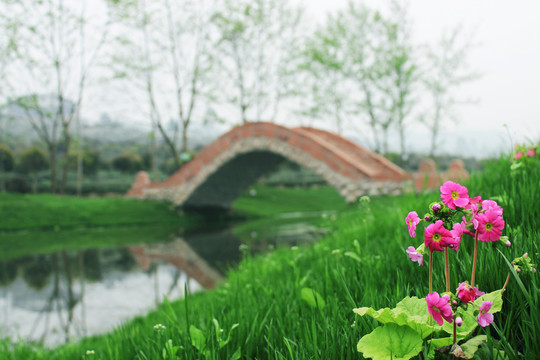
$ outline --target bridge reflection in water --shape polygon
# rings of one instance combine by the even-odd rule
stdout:
[[[17,259],[0,261],[0,335],[9,337],[40,341],[48,345],[55,345],[85,336],[106,332],[135,316],[144,314],[162,301],[164,295],[171,299],[183,297],[185,289],[189,292],[212,288],[224,279],[226,270],[235,265],[241,258],[240,245],[244,243],[236,236],[233,228],[224,227],[220,229],[202,229],[186,232],[166,243],[158,244],[137,244],[124,248],[91,249],[78,251],[66,250],[50,254],[38,254]],[[262,238],[258,234],[269,231],[249,229],[249,234],[252,252],[266,251],[277,244],[295,245],[300,242],[313,241],[321,235],[319,230],[301,218],[296,222],[278,226],[270,232],[275,235]],[[57,231],[50,236],[58,236]]]

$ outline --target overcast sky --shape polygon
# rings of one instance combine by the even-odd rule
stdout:
[[[461,106],[457,111],[460,120],[457,124],[452,122],[445,123],[441,135],[441,152],[465,156],[470,155],[483,157],[496,155],[502,151],[508,152],[515,141],[532,143],[540,140],[540,0],[518,0],[513,2],[498,0],[412,0],[408,3],[414,41],[418,44],[436,43],[443,33],[459,26],[465,33],[472,34],[473,42],[478,45],[471,48],[469,55],[470,68],[482,74],[480,79],[462,86],[458,95],[465,99],[477,99],[477,104]],[[329,12],[335,12],[346,7],[348,0],[289,0],[295,4],[303,4],[307,21],[314,24],[323,22]],[[411,124],[407,138],[409,151],[427,152],[429,145],[427,129],[421,124]],[[364,5],[384,11],[389,1],[381,0],[364,0]],[[354,135],[353,139],[369,147],[367,135]],[[290,126],[298,125],[289,114],[286,121],[278,122]],[[220,130],[216,129],[215,136],[229,129],[226,125]],[[147,119],[140,119],[140,126],[148,127]],[[201,127],[194,124],[193,131],[201,133]],[[321,126],[331,126],[329,121]],[[396,139],[394,149],[398,149]],[[138,126],[139,122],[135,121],[134,126]]]
[[[473,34],[477,45],[470,52],[469,62],[472,68],[484,74],[480,79],[463,86],[461,91],[465,97],[479,99],[478,104],[461,107],[459,112],[461,120],[458,124],[445,124],[447,140],[444,145],[448,152],[461,153],[477,153],[482,156],[493,155],[500,150],[507,150],[510,142],[505,125],[506,123],[514,141],[540,141],[540,1],[464,0],[443,1],[439,0],[410,0],[409,5],[410,17],[413,23],[413,36],[416,41],[434,43],[444,31],[460,26],[467,32]],[[335,11],[347,5],[348,0],[304,0],[304,5],[308,16],[317,21],[323,21],[327,12]],[[411,147],[415,148],[415,144],[424,142],[414,141],[425,135],[421,126],[415,126],[411,129],[414,134],[411,138]],[[387,2],[378,0],[368,0],[363,2],[373,8],[383,8]]]

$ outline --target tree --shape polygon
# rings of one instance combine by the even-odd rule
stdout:
[[[6,79],[9,72],[9,67],[13,61],[13,57],[16,50],[16,44],[14,40],[16,36],[18,29],[15,22],[12,17],[6,15],[0,10],[0,99],[0,191],[5,193],[5,185],[4,172],[9,171],[13,168],[13,155],[10,150],[5,144],[5,136],[8,124],[12,121],[11,117],[3,111],[7,104],[7,94],[11,93],[11,89]]]
[[[142,159],[139,155],[132,153],[126,153],[119,155],[112,160],[113,167],[117,170],[121,172],[128,173],[134,173],[142,169]]]
[[[469,69],[467,61],[467,54],[470,48],[471,44],[470,40],[465,40],[461,29],[457,28],[450,32],[443,34],[439,42],[434,46],[429,47],[426,55],[425,68],[423,79],[424,86],[431,97],[431,105],[429,109],[424,111],[422,121],[428,128],[431,134],[431,141],[429,153],[432,158],[437,147],[439,133],[444,119],[458,121],[454,112],[458,105],[471,103],[470,99],[460,99],[456,98],[457,89],[462,85],[468,82],[478,79],[480,75]]]
[[[15,2],[6,2],[6,9],[14,19],[19,19],[17,36],[15,37],[17,58],[11,83],[16,83],[15,90],[18,95],[12,100],[25,111],[27,119],[42,141],[47,144],[51,166],[51,192],[56,192],[57,171],[56,167],[57,163],[56,154],[60,136],[64,145],[64,158],[60,190],[63,194],[66,185],[69,166],[68,156],[72,141],[71,127],[76,119],[80,119],[85,90],[90,72],[107,37],[108,25],[107,16],[99,17],[96,24],[86,15],[86,1],[76,2],[66,2],[62,0],[47,0],[43,1],[24,0]]]
[[[299,42],[301,10],[289,7],[288,2],[284,0],[244,0],[238,1],[224,0],[221,7],[213,17],[220,38],[218,49],[219,53],[218,62],[222,74],[229,75],[223,81],[232,91],[221,91],[224,95],[223,100],[236,108],[242,123],[250,121],[274,121],[277,116],[280,104],[294,89],[293,77],[297,68],[297,59],[290,56]]]
[[[370,67],[374,57],[370,42],[372,35],[373,12],[364,6],[358,6],[351,2],[347,9],[327,17],[326,23],[317,30],[311,37],[307,39],[300,70],[306,78],[301,82],[305,87],[300,97],[303,108],[302,113],[307,116],[316,117],[331,116],[334,120],[339,134],[345,126],[349,129],[354,125],[354,121],[365,117],[363,104],[361,98],[364,92],[368,91],[369,83]],[[376,135],[375,122],[372,129],[376,140]],[[378,150],[378,141],[374,146]],[[372,109],[370,113],[375,114]]]
[[[118,2],[116,9],[119,20],[124,29],[128,29],[129,37],[118,35],[117,40],[126,56],[116,54],[113,60],[116,78],[127,78],[145,94],[148,112],[152,125],[152,153],[155,153],[155,132],[159,131],[170,151],[176,166],[180,168],[180,153],[189,150],[188,131],[198,110],[201,102],[211,97],[212,89],[209,85],[212,81],[209,74],[212,65],[211,50],[213,46],[209,26],[210,14],[202,2],[185,0],[181,1],[162,0],[156,1],[137,0],[126,3]],[[155,155],[153,155],[153,172],[156,173]]]
[[[31,173],[33,181],[32,184],[32,190],[35,194],[37,191],[37,175],[39,171],[46,170],[49,166],[49,160],[44,150],[36,146],[33,146],[24,151],[21,155],[20,160],[20,165],[19,165],[21,172],[26,173]]]
[[[379,78],[376,85],[383,94],[383,110],[386,114],[386,120],[381,123],[384,138],[383,142],[384,152],[388,153],[387,133],[390,126],[395,126],[398,132],[400,143],[400,153],[403,159],[406,155],[406,145],[405,132],[407,121],[411,119],[414,110],[418,103],[418,97],[415,96],[420,78],[419,68],[417,64],[417,57],[421,54],[416,53],[410,38],[410,32],[407,9],[394,0],[391,4],[391,11],[388,17],[377,16],[377,28],[381,35],[381,40],[377,47],[378,59],[376,67],[376,73]]]
[[[0,191],[5,193],[5,172],[8,172],[14,169],[14,158],[13,153],[10,148],[5,145],[0,144]]]
[[[71,165],[73,166],[75,164],[81,159],[82,163],[81,169],[84,175],[88,175],[93,176],[97,174],[100,164],[100,158],[98,150],[78,150],[71,153],[70,156]]]

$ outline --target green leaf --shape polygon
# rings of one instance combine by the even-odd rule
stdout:
[[[362,261],[362,260],[356,253],[352,252],[345,252],[344,255],[349,257],[361,263]]]
[[[206,340],[204,335],[202,331],[194,326],[195,325],[191,325],[189,330],[192,344],[195,348],[201,352],[203,352],[206,346]]]
[[[435,330],[440,329],[440,327],[436,325],[430,325],[430,318],[425,299],[419,299],[416,297],[406,297],[396,305],[396,308],[392,309],[386,308],[375,311],[374,309],[365,307],[361,308],[353,309],[354,312],[361,316],[367,315],[372,317],[381,323],[394,323],[398,325],[404,325],[408,326],[419,334],[423,338],[427,337]],[[435,324],[432,320],[431,324]]]
[[[474,305],[476,306],[475,310],[479,309],[479,308],[482,304],[483,301],[490,301],[494,302],[489,312],[492,313],[496,313],[501,311],[503,303],[501,290],[498,290],[493,292],[485,294],[474,301]]]
[[[458,339],[463,339],[471,335],[478,325],[475,312],[477,312],[483,301],[492,301],[493,304],[489,312],[492,313],[496,313],[501,311],[503,302],[502,299],[502,292],[499,290],[486,294],[476,299],[471,305],[470,303],[466,311],[461,311],[459,315],[463,320],[463,325],[457,328],[457,335]],[[442,329],[449,334],[453,334],[453,325],[445,322]]]
[[[373,332],[363,337],[358,343],[357,350],[362,353],[364,357],[376,360],[406,360],[411,358],[418,354],[422,349],[422,340],[418,333],[407,326],[401,326],[391,323],[376,328]]]
[[[231,360],[239,360],[241,357],[241,347],[239,347],[233,354],[230,359]]]
[[[316,291],[310,288],[303,288],[301,291],[301,295],[302,299],[306,301],[311,307],[316,308],[324,309],[325,305],[325,302],[321,295]]]
[[[479,335],[473,338],[472,338],[465,343],[460,345],[463,351],[464,351],[467,359],[472,359],[474,356],[479,347],[483,342],[487,341],[487,336],[485,335]]]
[[[428,340],[429,348],[428,346],[429,350],[427,357],[429,359],[434,359],[435,355],[435,349],[436,349],[453,344],[453,338],[451,337],[447,337],[445,338],[440,338]]]

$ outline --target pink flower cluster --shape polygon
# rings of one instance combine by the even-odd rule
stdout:
[[[454,314],[450,302],[451,297],[447,293],[441,296],[436,292],[432,292],[426,296],[426,301],[429,313],[438,325],[443,325],[444,321],[452,323],[454,319]],[[479,309],[479,315],[477,316],[477,320],[480,326],[484,327],[488,326],[492,323],[494,318],[492,313],[488,313],[494,303],[490,301],[483,301]],[[464,295],[464,291],[460,292],[458,287],[458,297],[460,293],[464,296],[471,296],[471,299],[465,302],[471,302],[476,298],[484,294],[483,292],[479,292],[477,288],[473,288],[469,286],[471,289],[475,289],[476,294],[470,295],[471,291]],[[462,317],[456,317],[456,324],[460,327],[463,323]],[[464,284],[469,285],[461,282],[460,287]]]
[[[425,228],[424,237],[424,244],[431,251],[442,251],[446,248],[450,248],[458,251],[462,238],[464,233],[474,237],[476,232],[478,232],[478,239],[482,241],[497,241],[501,236],[505,223],[502,217],[503,210],[494,200],[482,200],[480,196],[470,198],[466,187],[451,181],[447,181],[440,187],[442,203],[449,209],[453,210],[466,211],[470,214],[470,221],[463,215],[461,223],[453,223],[452,226],[445,227],[445,220],[448,221],[448,217],[444,219],[440,217],[440,214],[448,214],[448,212],[441,212],[442,207],[440,203],[436,203],[431,206],[431,214],[426,214],[425,218],[421,219],[416,211],[411,211],[407,216],[405,220],[411,237],[416,237],[416,228],[421,221],[433,222]],[[412,261],[417,261],[417,255],[422,253],[416,252],[415,257],[411,256]],[[473,228],[468,228],[469,223],[473,223]],[[411,255],[411,251],[407,249],[408,254]]]
[[[525,145],[521,145],[517,143],[515,143],[515,150],[514,159],[519,160],[525,156],[529,157],[533,157],[536,156],[536,146],[532,146],[526,147]]]

